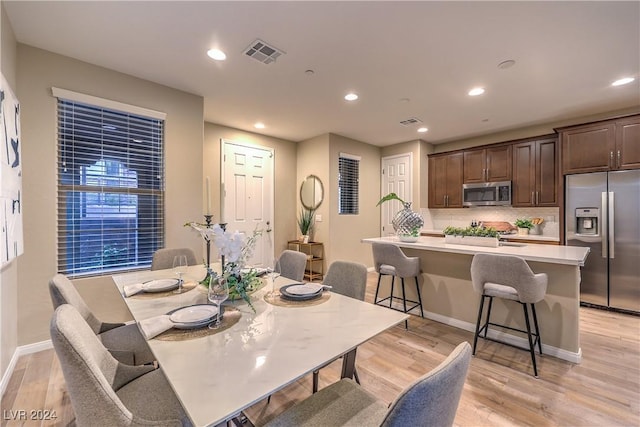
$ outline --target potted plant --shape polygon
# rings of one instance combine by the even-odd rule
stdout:
[[[300,241],[304,243],[308,243],[314,225],[315,217],[315,210],[309,209],[302,207],[298,219],[298,224],[301,235]]]
[[[462,228],[449,226],[442,231],[445,235],[445,243],[454,244],[468,245],[492,247],[498,247],[498,239],[499,235],[496,229],[492,228],[478,227],[470,227]]]
[[[411,202],[406,202],[397,195],[396,193],[392,192],[380,199],[376,206],[378,206],[387,201],[393,200],[397,200],[402,204],[403,208],[399,211],[396,214],[392,220],[393,227],[399,237],[408,236],[416,239],[412,241],[416,241],[420,230],[424,224],[424,220],[420,214],[411,210]]]
[[[515,224],[515,225],[518,229],[518,234],[521,235],[528,235],[530,230],[534,225],[531,220],[527,219],[516,219]]]

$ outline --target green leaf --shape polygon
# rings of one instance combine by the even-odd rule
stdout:
[[[397,200],[401,202],[403,204],[406,202],[400,198],[396,193],[392,192],[380,199],[380,201],[375,205],[378,206],[387,201],[393,200]]]

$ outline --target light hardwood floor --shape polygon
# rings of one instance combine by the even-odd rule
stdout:
[[[580,309],[583,362],[577,365],[551,357],[539,357],[539,379],[531,375],[531,362],[528,352],[495,343],[479,341],[477,356],[473,357],[455,421],[456,426],[640,426],[640,317],[585,308]],[[408,332],[401,325],[379,335],[359,348],[357,363],[362,385],[381,399],[390,403],[405,386],[441,362],[458,343],[472,340],[472,333],[417,317],[411,316]],[[53,349],[20,358],[1,403],[3,426],[66,425],[74,418],[61,371]],[[272,395],[271,403],[261,401],[245,412],[255,424],[261,424],[288,407],[310,395],[311,375]],[[19,410],[55,410],[57,419],[49,421],[6,421]],[[338,379],[340,364],[339,360],[320,372],[320,388]],[[377,276],[369,273],[367,301],[372,301]]]

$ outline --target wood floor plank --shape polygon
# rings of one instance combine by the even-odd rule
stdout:
[[[580,308],[580,336],[583,360],[577,365],[549,356],[538,357],[539,379],[533,378],[530,356],[528,352],[491,342],[480,341],[477,354],[472,360],[454,424],[458,426],[536,426],[640,426],[640,317],[588,308]],[[472,340],[472,333],[412,315],[408,331],[401,324],[364,343],[358,350],[357,367],[363,387],[385,402],[392,402],[404,387],[439,364],[459,342]],[[66,426],[74,417],[58,361],[50,351],[20,357],[2,400],[2,407],[10,410],[49,407],[57,411],[58,421],[41,424],[48,426]],[[273,394],[270,404],[265,399],[245,411],[258,426],[311,394],[311,374]],[[320,388],[339,380],[341,364],[339,359],[320,371]],[[366,300],[372,303],[377,277],[369,273]],[[37,425],[33,423],[9,423],[3,420],[3,425]]]

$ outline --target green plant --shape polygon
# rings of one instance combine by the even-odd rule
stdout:
[[[499,235],[496,229],[492,228],[476,227],[465,227],[467,228],[447,226],[442,232],[446,235],[463,236],[486,237],[492,237],[497,238]]]
[[[527,219],[516,219],[515,224],[516,227],[521,228],[530,229],[534,227],[534,225],[531,220]]]
[[[397,194],[392,192],[385,196],[380,199],[376,206],[378,206],[387,201],[393,200],[397,200],[404,205],[406,202],[398,196],[397,195]]]
[[[300,231],[302,235],[309,235],[312,230],[314,225],[315,215],[315,209],[309,209],[302,207],[298,219],[298,224]]]

